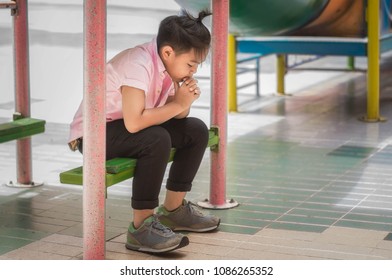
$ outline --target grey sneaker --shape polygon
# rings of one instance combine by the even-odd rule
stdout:
[[[171,229],[166,227],[160,223],[156,215],[154,215],[146,219],[141,226],[137,229],[134,228],[132,223],[128,229],[126,247],[127,249],[151,253],[159,253],[168,252],[185,246],[189,244],[189,239],[182,234],[178,234],[174,233]]]
[[[162,206],[159,207],[157,213],[159,215],[159,219],[162,224],[170,228],[174,231],[180,231],[203,232],[212,231],[218,227],[220,223],[220,219],[216,216],[205,214],[200,211],[198,206],[190,202],[184,200],[181,206],[175,210],[171,212],[167,210]]]

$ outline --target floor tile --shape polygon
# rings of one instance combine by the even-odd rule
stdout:
[[[392,231],[392,225],[390,224],[376,223],[360,221],[346,220],[339,220],[341,221],[337,221],[334,225],[337,226],[346,227],[350,227],[364,229],[369,229],[383,231]]]
[[[361,158],[366,158],[373,154],[376,150],[375,148],[369,147],[352,146],[348,145],[344,145],[340,147],[329,153],[329,155],[334,156],[350,157]]]
[[[389,233],[385,238],[384,240],[391,241],[392,241],[392,233]]]
[[[31,240],[38,240],[49,235],[49,233],[47,232],[43,232],[30,229],[17,228],[1,227],[0,228],[0,236],[1,238],[5,237],[22,239]]]
[[[293,230],[297,231],[316,232],[322,232],[328,228],[328,226],[317,225],[307,224],[292,223],[282,222],[274,222],[269,225],[268,228],[277,229]]]

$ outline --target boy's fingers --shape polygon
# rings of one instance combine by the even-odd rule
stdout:
[[[186,86],[191,85],[199,83],[197,82],[199,81],[193,78],[189,78],[185,80],[184,81],[185,85],[188,85]]]
[[[178,82],[174,82],[174,86],[175,92],[177,92],[180,86]]]
[[[199,81],[194,78],[190,78],[186,80],[185,81],[186,84],[196,83]]]

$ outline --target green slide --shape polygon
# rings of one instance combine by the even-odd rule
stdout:
[[[325,36],[348,37],[363,37],[366,33],[365,10],[365,0],[230,0],[230,32],[237,35],[244,36],[266,36],[279,35],[302,36]],[[180,6],[194,13],[204,8],[209,8],[211,4],[211,0],[175,0]]]

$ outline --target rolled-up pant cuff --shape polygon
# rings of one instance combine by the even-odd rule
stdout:
[[[176,192],[188,192],[191,190],[192,186],[192,184],[190,183],[182,183],[174,182],[169,179],[167,180],[166,189],[168,190]]]
[[[139,201],[132,198],[132,200],[131,205],[133,209],[139,210],[150,209],[154,209],[159,205],[159,201],[158,199],[150,201]]]

